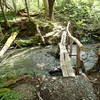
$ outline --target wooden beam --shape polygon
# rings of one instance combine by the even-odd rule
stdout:
[[[12,43],[15,39],[18,34],[18,32],[13,32],[6,42],[4,46],[1,50],[0,53],[0,57],[2,58],[4,54],[9,48]]]
[[[68,22],[67,28],[66,28],[68,36],[81,48],[79,49],[84,49],[84,47],[80,41],[71,35],[70,31],[69,30],[70,22]]]
[[[69,77],[70,76],[75,77],[75,74],[73,69],[71,65],[71,61],[67,50],[66,47],[66,31],[63,31],[61,39],[61,42],[59,43],[60,51],[60,64],[62,71],[63,77]]]

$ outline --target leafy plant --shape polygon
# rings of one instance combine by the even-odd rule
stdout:
[[[1,89],[0,90],[0,100],[20,100],[22,97],[23,96],[15,91],[11,90],[7,88],[3,88]]]

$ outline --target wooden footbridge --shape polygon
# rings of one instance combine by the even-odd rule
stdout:
[[[60,55],[60,65],[62,70],[63,76],[64,77],[73,76],[71,77],[75,76],[75,71],[74,71],[72,66],[71,63],[71,59],[69,59],[73,56],[76,56],[76,69],[77,73],[79,73],[79,69],[80,69],[82,64],[82,60],[80,58],[80,52],[84,47],[80,42],[79,40],[72,36],[69,30],[70,24],[70,23],[69,21],[67,27],[62,29],[63,30],[58,30],[56,35],[55,32],[51,32],[47,34],[44,36],[43,37],[40,31],[38,26],[37,28],[37,32],[40,34],[44,44],[45,42],[44,43],[45,39],[43,38],[51,36],[55,36],[59,34],[60,34],[61,38],[61,42],[59,43]],[[12,43],[15,39],[18,34],[18,32],[13,32],[15,33],[12,33],[10,37],[8,39],[3,48],[1,49],[0,54],[0,58],[2,58],[4,54],[8,49]],[[72,46],[75,41],[77,48],[77,50],[76,55],[73,55],[72,52]]]
[[[74,71],[72,66],[71,63],[71,59],[69,59],[73,56],[76,56],[76,67],[77,75],[79,73],[79,69],[81,68],[83,62],[80,58],[80,52],[84,47],[80,42],[79,40],[72,36],[70,32],[69,31],[70,23],[69,21],[66,29],[66,30],[63,31],[61,37],[61,42],[59,43],[60,53],[60,65],[62,70],[63,76],[64,77],[72,76],[73,78],[75,75],[75,71]],[[77,50],[76,55],[73,55],[72,52],[72,46],[75,41],[77,48]]]

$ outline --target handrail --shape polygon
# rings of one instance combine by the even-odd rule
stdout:
[[[63,77],[67,77],[72,76],[70,77],[75,77],[75,74],[73,69],[71,65],[71,61],[69,55],[69,54],[66,48],[66,40],[67,36],[66,31],[63,31],[61,38],[61,42],[59,43],[60,53],[60,64],[62,71]]]
[[[66,30],[69,37],[81,48],[79,49],[84,49],[84,47],[80,41],[71,35],[70,30],[69,32],[70,20],[67,25],[67,26]]]

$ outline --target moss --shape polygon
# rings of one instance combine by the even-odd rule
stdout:
[[[28,40],[24,40],[20,39],[21,40],[15,40],[14,42],[19,46],[26,47],[32,45],[33,43],[32,39]]]
[[[36,35],[33,37],[29,39],[25,39],[27,40],[23,39],[15,40],[15,43],[19,46],[23,47],[32,46],[40,44],[43,44],[41,37],[38,33],[37,35]]]
[[[43,44],[42,40],[40,35],[37,35],[33,37],[32,40],[32,41],[34,45],[39,44]]]

